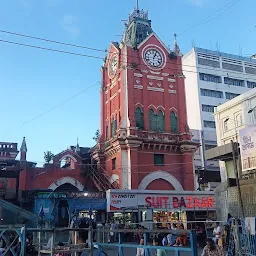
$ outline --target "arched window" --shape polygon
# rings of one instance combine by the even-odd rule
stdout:
[[[177,114],[176,116],[175,112],[171,112],[170,118],[171,124],[171,132],[178,133],[178,125]]]
[[[116,135],[117,127],[117,121],[113,118],[111,122],[111,137],[114,137]]]
[[[140,129],[144,129],[144,116],[142,111],[141,108],[138,107],[135,112],[136,126],[136,127]]]
[[[157,119],[155,114],[153,110],[151,109],[150,108],[149,115],[149,130],[152,131],[156,131],[157,129],[157,121],[156,121]]]
[[[160,110],[158,113],[156,119],[157,117],[157,131],[164,132],[165,130],[165,124],[164,115],[162,111]]]

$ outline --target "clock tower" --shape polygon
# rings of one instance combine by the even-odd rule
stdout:
[[[182,55],[175,38],[174,50],[170,50],[161,40],[153,30],[146,11],[141,10],[137,7],[129,16],[121,42],[111,42],[108,53],[101,70],[102,74],[101,101],[101,134],[98,145],[93,154],[94,158],[98,161],[99,169],[104,168],[111,178],[111,182],[121,189],[179,190],[194,190],[193,154],[198,146],[191,142],[191,137],[187,123],[184,83],[184,77],[182,72],[181,59]]]

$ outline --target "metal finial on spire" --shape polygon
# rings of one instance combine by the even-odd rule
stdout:
[[[139,9],[139,0],[136,0],[136,7],[138,11]]]
[[[75,151],[77,154],[80,150],[79,141],[78,140],[78,136],[77,139],[77,144],[75,150]]]

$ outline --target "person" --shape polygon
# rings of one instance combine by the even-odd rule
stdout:
[[[54,254],[54,256],[67,256],[67,254],[63,253],[58,253]],[[61,242],[59,242],[58,245],[59,249],[63,248],[64,246],[65,245]]]
[[[137,250],[136,256],[144,256],[145,252],[144,248],[138,247]],[[144,245],[144,239],[140,239],[140,245]]]
[[[217,246],[211,238],[208,238],[206,241],[206,246],[204,248],[201,256],[224,256],[224,253],[223,252],[218,245]]]
[[[179,228],[180,232],[180,235],[177,237],[176,242],[173,246],[178,246],[182,247],[182,246],[186,245],[187,241],[187,233],[185,229],[184,230],[184,226],[182,223]]]
[[[47,250],[45,251],[51,250],[53,243],[53,236],[51,236],[48,241],[47,244],[48,245],[42,245],[42,250]]]
[[[156,256],[167,256],[167,254],[165,250],[161,248],[158,248],[156,254]],[[162,241],[160,239],[156,239],[156,237],[153,242],[153,245],[156,246],[162,246]]]
[[[216,226],[213,231],[214,238],[213,239],[214,243],[217,244],[219,239],[221,235],[222,229],[221,231],[220,223],[218,222],[216,222]]]
[[[224,250],[227,244],[228,232],[228,228],[229,227],[225,226],[224,225],[222,233],[218,241],[218,246],[222,249]]]
[[[231,228],[232,222],[232,217],[230,213],[228,213],[227,223]]]

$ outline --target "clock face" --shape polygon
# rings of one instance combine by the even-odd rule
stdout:
[[[156,68],[160,68],[158,67],[162,66],[163,62],[163,57],[161,53],[156,49],[151,48],[151,49],[146,50],[143,57],[144,57],[144,61],[147,62],[145,63],[151,67]]]
[[[110,76],[114,76],[116,73],[118,65],[118,57],[119,56],[115,55],[111,58],[109,66],[109,72]]]

